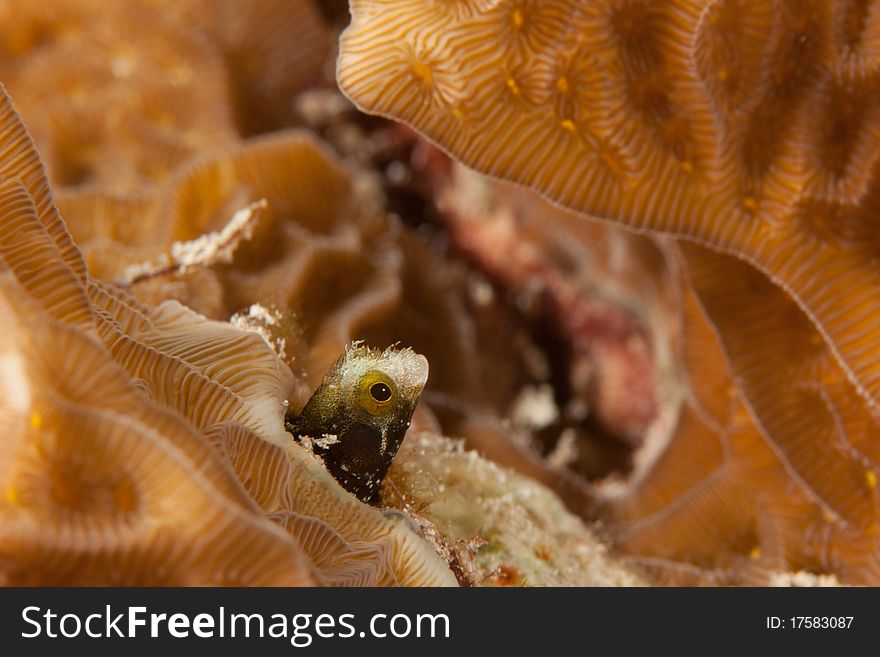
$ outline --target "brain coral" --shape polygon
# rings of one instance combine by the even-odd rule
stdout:
[[[877,8],[870,2],[571,0],[352,0],[353,23],[342,38],[337,80],[360,107],[408,122],[472,167],[528,185],[581,215],[566,213],[531,193],[465,173],[406,128],[357,114],[331,88],[332,22],[341,22],[344,3],[306,0],[143,2],[0,2],[0,80],[8,85],[43,157],[47,176],[6,95],[0,107],[0,304],[2,308],[0,427],[0,580],[12,583],[220,583],[265,584],[638,583],[546,489],[457,447],[437,433],[463,436],[468,445],[551,488],[582,518],[599,519],[606,537],[657,583],[762,583],[797,579],[780,573],[805,569],[847,583],[879,582],[878,495],[875,235]],[[430,358],[431,377],[409,438],[383,491],[384,513],[355,501],[282,431],[286,402],[296,410],[346,344],[357,337],[379,346],[402,340]],[[647,237],[583,219],[588,214],[645,230]]]
[[[321,77],[331,51],[330,32],[312,2],[245,2],[231,7],[215,0],[132,3],[87,1],[64,3],[7,2],[2,7],[0,77],[12,92],[45,161],[61,209],[94,277],[125,284],[129,293],[152,305],[173,298],[212,318],[224,320],[256,303],[286,312],[283,322],[289,332],[287,361],[313,385],[354,336],[383,344],[404,340],[433,360],[431,387],[475,406],[508,406],[527,374],[516,350],[491,337],[498,330],[513,334],[515,328],[490,308],[475,314],[466,276],[441,262],[421,240],[402,230],[399,220],[384,217],[374,193],[364,193],[364,175],[352,176],[312,134],[289,129],[262,136],[250,135],[297,123],[296,94]],[[158,266],[173,248],[228,226],[237,210],[263,199],[269,204],[254,222],[250,240],[235,236],[235,259],[191,262],[184,272]],[[481,349],[491,357],[478,363],[465,355]]]
[[[863,345],[878,338],[878,280],[872,264],[871,216],[876,213],[877,99],[875,84],[878,13],[864,3],[813,1],[745,2],[738,0],[699,2],[612,0],[591,3],[578,0],[424,3],[368,1],[352,3],[353,22],[341,39],[340,87],[365,109],[408,121],[476,169],[538,188],[554,200],[582,212],[689,238],[750,261],[791,294],[831,344],[844,370],[870,405],[880,400],[880,367]]]
[[[486,183],[490,210],[481,210],[479,196],[461,191],[457,180],[450,191],[452,232],[478,264],[491,271],[518,296],[536,289],[552,302],[537,305],[541,318],[561,324],[559,339],[571,344],[574,354],[565,371],[576,378],[580,360],[585,359],[591,379],[616,362],[608,358],[609,348],[620,347],[620,326],[624,327],[622,347],[649,354],[657,381],[657,410],[635,444],[626,479],[617,475],[584,488],[561,473],[517,461],[512,449],[488,451],[497,460],[547,483],[582,514],[601,517],[607,534],[657,581],[676,583],[765,583],[788,569],[836,574],[847,582],[875,581],[876,575],[874,422],[807,319],[784,293],[746,263],[691,245],[635,235],[606,224],[588,223],[525,192]],[[575,421],[570,406],[585,398],[595,419],[603,420],[600,401],[570,385],[571,398],[560,411],[571,435],[568,460],[572,469],[595,480],[616,460],[596,447],[595,424]],[[613,299],[642,319],[645,333],[632,333],[631,322],[620,323],[619,312],[590,315],[592,305]],[[623,402],[636,403],[645,393],[639,386],[626,388]],[[504,444],[504,431],[491,436]]]
[[[275,332],[285,342],[281,354],[304,380],[294,403],[304,403],[303,394],[314,387],[349,342],[361,338],[379,346],[403,341],[432,360],[429,388],[434,394],[476,408],[501,411],[510,405],[519,387],[531,375],[514,342],[492,340],[497,331],[514,336],[517,328],[490,307],[476,313],[467,275],[439,258],[423,240],[405,230],[400,221],[377,210],[375,193],[361,191],[358,181],[321,142],[307,131],[296,129],[255,137],[184,166],[151,196],[122,197],[93,190],[70,190],[59,195],[59,205],[94,275],[120,282],[132,265],[161,259],[176,244],[187,243],[209,232],[222,230],[236,209],[264,199],[268,205],[258,216],[250,239],[239,245],[228,262],[205,267],[198,262],[184,272],[145,277],[128,284],[128,291],[144,302],[156,303],[172,297],[216,319],[227,319],[236,311],[255,306],[280,315]],[[480,350],[485,356],[479,360],[467,356]]]
[[[0,6],[0,79],[13,94],[46,163],[54,186],[93,186],[125,193],[141,191],[164,179],[178,166],[198,153],[232,144],[242,135],[290,124],[294,113],[292,99],[295,92],[319,77],[330,46],[330,33],[309,0],[235,3],[235,7],[215,0],[136,3],[118,1],[34,2],[14,0]]]
[[[400,519],[388,518],[348,496],[306,452],[289,444],[282,422],[293,379],[290,371],[262,338],[224,323],[211,322],[172,301],[148,309],[115,287],[92,280],[55,207],[36,152],[4,91],[0,105],[0,232],[0,283],[3,319],[0,484],[3,490],[0,578],[4,583],[127,584],[270,584],[359,583],[441,584],[455,581],[438,554]]]
[[[809,408],[794,406],[800,395],[766,395],[755,398],[755,385],[773,385],[774,380],[749,379],[736,357],[743,344],[731,326],[738,316],[722,314],[717,306],[728,292],[703,306],[688,281],[684,280],[680,356],[688,385],[675,431],[644,451],[633,476],[626,481],[607,481],[597,485],[598,508],[617,544],[661,581],[692,584],[767,584],[778,571],[797,570],[834,574],[843,582],[874,582],[877,577],[877,546],[875,533],[876,495],[866,458],[847,442],[851,441],[863,449],[871,443],[862,414],[853,415],[854,426],[848,430],[825,404]],[[732,280],[718,273],[720,263],[727,266],[725,273],[768,295],[775,307],[795,305],[761,275],[740,261],[691,246],[683,247],[694,272],[706,277],[695,287]],[[773,375],[781,387],[826,394],[812,373],[786,370]],[[750,292],[733,297],[749,307],[748,314],[761,312]],[[783,314],[783,321],[807,322],[800,313]],[[780,366],[766,356],[762,357],[765,370]],[[753,348],[748,361],[755,365],[762,352]],[[698,262],[711,267],[714,274],[695,267]],[[779,416],[800,409],[804,416]],[[768,350],[791,347],[770,343]]]
[[[10,423],[29,422],[31,433],[49,442],[39,452],[57,466],[57,474],[30,473],[36,466],[16,458],[16,444],[3,445],[11,473],[6,499],[11,515],[29,508],[28,531],[43,536],[36,557],[59,564],[28,576],[46,583],[242,583],[365,585],[388,584],[431,585],[455,583],[441,552],[414,532],[408,516],[380,513],[347,496],[316,462],[290,442],[280,423],[286,399],[295,407],[353,336],[385,344],[402,339],[432,357],[434,395],[478,408],[508,405],[526,373],[517,353],[494,335],[512,330],[501,315],[474,302],[464,272],[450,266],[396,219],[378,211],[376,192],[345,168],[316,137],[298,129],[245,139],[226,130],[217,142],[199,143],[163,165],[162,175],[145,177],[129,158],[151,158],[163,149],[160,141],[133,145],[114,131],[116,119],[137,122],[150,112],[127,102],[131,94],[156,94],[149,65],[162,51],[144,47],[145,64],[124,83],[107,82],[92,153],[73,143],[70,152],[94,158],[80,178],[50,163],[49,172],[61,186],[57,203],[82,247],[81,256],[54,207],[40,163],[5,95],[4,176],[26,185],[58,246],[44,248],[32,229],[4,234],[9,259],[28,253],[17,283],[55,299],[60,321],[76,320],[89,339],[88,359],[72,348],[70,359],[43,344],[42,361],[28,351],[23,360],[39,372],[10,372],[36,384],[63,383],[66,393],[90,384],[80,376],[102,376],[105,384],[80,401],[86,409],[120,398],[126,403],[113,411],[135,416],[176,462],[131,452],[140,433],[127,422],[112,431],[114,454],[94,435],[86,445],[69,417],[56,418],[60,398],[50,397],[39,415],[10,414]],[[58,144],[44,138],[49,112],[63,117],[83,99],[75,93],[50,100],[25,72],[51,72],[88,39],[91,29],[112,36],[121,19],[113,12],[98,16],[68,46],[50,39],[6,62],[48,156]],[[32,565],[24,540],[8,543],[3,574],[8,582],[21,582]],[[35,498],[32,489],[54,476],[61,506],[78,511],[63,524],[53,499]],[[206,66],[208,83],[218,62],[206,48],[200,61],[185,48],[173,54],[181,66]],[[189,103],[180,110],[189,125],[201,125],[200,115],[223,115],[225,103],[219,108]],[[90,524],[97,515],[106,534],[68,541],[61,538]],[[94,66],[105,66],[117,40],[95,40]],[[220,320],[247,306],[237,322],[247,333],[225,322],[208,321],[173,298]],[[156,517],[180,492],[194,501],[167,518]],[[228,253],[212,254],[193,247],[216,242],[229,232]],[[26,202],[15,185],[1,200],[11,212]],[[146,569],[171,557],[161,549],[189,555],[174,568]],[[30,314],[10,337],[28,341],[29,326],[42,321]],[[296,376],[252,329],[256,327],[296,369]],[[153,546],[149,528],[164,521],[161,545]],[[37,12],[51,34],[61,15]],[[205,476],[213,487],[198,494],[188,490]],[[91,358],[107,366],[93,373],[79,364]],[[576,539],[600,549],[581,524]],[[196,523],[189,514],[199,514],[209,498],[214,504]],[[39,277],[30,278],[33,257],[40,257]],[[157,98],[157,108],[176,103],[171,96]],[[127,468],[125,458],[138,458],[140,469]],[[4,5],[27,15],[33,6]],[[152,467],[162,468],[166,476],[154,481]],[[206,98],[223,92],[216,87],[203,90]],[[95,454],[94,459],[74,455],[81,449]],[[74,18],[89,5],[71,6]],[[467,357],[482,349],[485,361]],[[71,118],[70,130],[85,125]],[[165,17],[173,32],[174,14]]]
[[[600,514],[627,527],[616,532],[620,546],[670,566],[671,579],[739,581],[778,565],[835,573],[850,582],[877,582],[878,467],[875,423],[880,392],[876,344],[880,335],[875,237],[878,97],[876,92],[878,13],[875,3],[717,0],[712,2],[616,0],[589,2],[579,0],[417,3],[367,0],[352,3],[352,24],[342,36],[338,72],[339,85],[362,109],[405,121],[477,170],[525,184],[577,212],[701,244],[709,249],[681,243],[686,354],[703,344],[713,359],[683,358],[691,389],[673,436],[627,486],[600,486]]]

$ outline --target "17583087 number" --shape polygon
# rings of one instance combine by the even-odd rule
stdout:
[[[794,616],[787,618],[783,618],[776,616],[768,616],[766,619],[766,629],[849,629],[852,625],[854,618],[853,616]]]
[[[792,616],[790,619],[792,629],[848,629],[851,625],[853,621],[853,616],[826,617],[812,616]]]

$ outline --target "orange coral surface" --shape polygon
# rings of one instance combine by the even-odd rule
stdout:
[[[9,584],[359,584],[406,583],[420,585],[450,583],[451,575],[434,551],[396,522],[349,497],[304,451],[293,449],[283,428],[284,405],[295,384],[290,370],[262,338],[224,323],[212,322],[171,300],[149,309],[114,287],[91,279],[54,206],[37,154],[5,94],[0,102],[0,180],[0,267],[3,326],[0,485],[5,494],[0,507],[0,581]]]
[[[692,399],[726,394],[727,401],[706,399],[700,406],[724,408],[724,416],[696,412],[686,401],[677,432],[643,474],[603,495],[602,512],[628,524],[616,532],[623,549],[685,574],[694,566],[724,573],[723,580],[741,581],[758,566],[776,564],[838,574],[845,582],[878,582],[877,414],[880,386],[877,354],[880,283],[876,269],[878,119],[877,73],[880,13],[875,2],[717,0],[710,2],[618,0],[591,2],[577,0],[420,3],[353,1],[353,22],[342,37],[338,72],[341,88],[363,109],[405,121],[478,170],[528,185],[573,210],[704,245],[682,244],[685,291],[685,325],[719,339],[717,363],[729,362],[731,375],[707,388],[707,361],[685,361]],[[684,331],[685,352],[696,338]]]
[[[831,575],[842,583],[880,584],[878,292],[876,249],[880,4],[852,0],[601,0],[353,0],[334,79],[334,32],[347,18],[339,3],[288,0],[227,3],[221,0],[11,1],[0,4],[0,81],[9,91],[0,105],[0,386],[0,581],[13,584],[440,584],[508,581],[500,555],[487,559],[498,572],[477,576],[482,535],[446,540],[425,517],[454,528],[455,511],[441,501],[424,516],[409,494],[443,495],[443,473],[417,461],[432,458],[430,432],[463,437],[470,448],[549,487],[655,584],[764,584],[794,570]],[[400,341],[428,357],[431,373],[413,428],[426,431],[383,491],[386,514],[351,497],[284,432],[284,413],[299,409],[346,344],[356,338],[381,347]],[[336,82],[359,108],[403,122],[474,169],[533,189],[517,188],[469,172],[408,127],[358,113],[336,92]],[[436,462],[461,465],[447,444]],[[559,544],[576,545],[584,536],[575,530]]]

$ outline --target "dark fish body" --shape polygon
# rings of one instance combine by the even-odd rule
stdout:
[[[428,376],[428,364],[425,358],[408,348],[372,349],[354,342],[331,369],[299,415],[286,417],[286,426],[298,442],[309,448],[322,459],[329,472],[344,488],[365,502],[375,502],[382,483],[410,424],[411,418]]]

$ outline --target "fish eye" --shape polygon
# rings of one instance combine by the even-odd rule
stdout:
[[[376,382],[370,388],[370,394],[375,401],[380,402],[386,402],[391,398],[392,392],[389,386],[382,382]]]
[[[394,408],[391,403],[395,398],[397,391],[395,383],[389,376],[379,370],[374,370],[365,374],[360,381],[359,385],[358,398],[360,406],[370,414],[375,416],[384,415]]]

